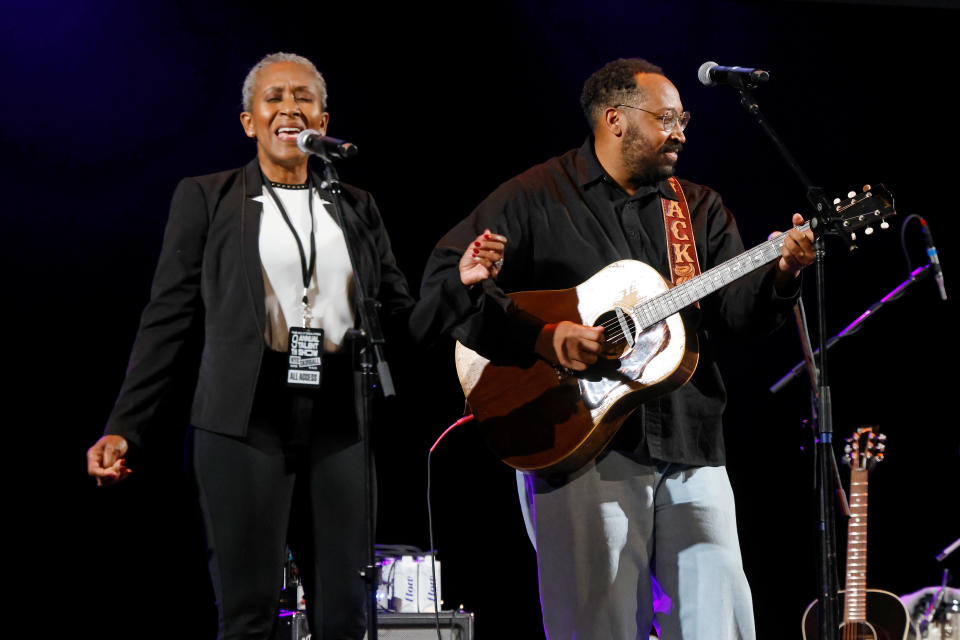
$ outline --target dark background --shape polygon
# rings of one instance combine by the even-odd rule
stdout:
[[[261,4],[163,2],[3,3],[0,37],[5,90],[2,105],[6,319],[13,354],[4,405],[14,467],[8,527],[23,538],[7,546],[25,603],[52,629],[98,632],[119,628],[126,637],[212,637],[212,598],[182,470],[182,416],[173,414],[124,486],[99,491],[85,475],[84,450],[98,438],[122,379],[140,311],[145,303],[172,191],[179,178],[242,166],[255,152],[239,125],[240,85],[248,68],[269,51],[293,51],[311,58],[327,77],[333,134],[357,143],[363,154],[339,167],[343,180],[375,192],[401,264],[415,290],[426,258],[435,241],[501,182],[537,162],[580,145],[587,131],[577,104],[582,81],[613,57],[643,56],[662,66],[694,115],[678,174],[718,189],[737,216],[746,245],[755,245],[807,207],[800,185],[727,88],[704,88],[695,75],[704,60],[770,69],[772,82],[757,93],[762,109],[815,183],[833,197],[868,182],[886,184],[896,195],[899,215],[851,256],[840,242],[830,243],[827,298],[828,332],[833,335],[908,276],[899,233],[908,214],[922,214],[935,234],[950,293],[960,278],[953,184],[956,135],[952,58],[960,14],[945,2],[493,2],[469,5]],[[953,412],[956,301],[941,302],[932,280],[923,280],[830,352],[835,431],[843,437],[862,424],[876,425],[889,436],[888,458],[871,478],[869,585],[901,594],[939,583],[941,567],[933,557],[957,537],[958,428]],[[746,572],[752,584],[760,638],[799,636],[799,617],[816,592],[814,506],[807,388],[802,378],[774,396],[766,389],[801,358],[795,327],[787,326],[771,338],[727,343],[722,363],[730,394],[726,431]],[[475,612],[478,637],[541,638],[534,553],[525,539],[512,470],[495,459],[469,424],[456,430],[438,447],[433,464],[434,525],[446,604]],[[381,487],[378,542],[427,546],[426,450],[463,407],[448,341],[393,362],[402,397],[385,412],[376,434]],[[924,260],[917,221],[906,226],[907,251],[915,266]],[[809,313],[816,311],[812,271],[803,284]],[[838,521],[841,560],[846,526]]]

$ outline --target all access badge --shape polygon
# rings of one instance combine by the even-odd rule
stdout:
[[[323,329],[296,327],[290,327],[289,334],[288,365],[287,372],[287,385],[292,387],[320,389],[322,376],[323,336]]]

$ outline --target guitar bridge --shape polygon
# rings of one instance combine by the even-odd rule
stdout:
[[[635,342],[633,336],[633,329],[630,324],[627,317],[619,307],[615,308],[617,320],[620,326],[622,336],[627,341],[629,348],[633,348]]]

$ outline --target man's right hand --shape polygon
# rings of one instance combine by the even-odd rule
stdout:
[[[88,475],[96,478],[98,486],[102,486],[123,480],[132,472],[126,467],[124,457],[128,451],[129,447],[127,440],[120,435],[103,435],[87,452]]]
[[[592,327],[581,325],[568,321],[563,321],[559,323],[545,325],[538,336],[536,343],[535,350],[538,355],[554,365],[558,364],[571,370],[582,371],[596,362],[602,347],[603,337],[603,327]]]

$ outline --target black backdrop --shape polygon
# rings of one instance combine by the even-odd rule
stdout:
[[[98,491],[84,475],[83,451],[97,438],[119,387],[159,246],[170,195],[179,178],[240,166],[255,153],[237,119],[243,75],[262,54],[282,49],[306,55],[324,72],[330,89],[331,134],[357,142],[363,155],[339,168],[344,180],[376,193],[400,263],[415,289],[433,243],[495,186],[528,166],[580,144],[587,132],[576,102],[584,78],[610,58],[640,55],[662,65],[694,115],[678,173],[718,189],[737,216],[746,245],[756,244],[806,206],[800,186],[727,88],[702,88],[694,74],[704,60],[769,68],[773,80],[757,94],[764,111],[812,178],[832,196],[869,182],[883,182],[895,193],[900,215],[850,257],[840,243],[831,244],[827,308],[831,336],[907,276],[898,233],[907,214],[923,214],[936,235],[949,289],[957,282],[952,152],[956,134],[949,53],[960,15],[944,3],[714,2],[490,2],[456,6],[266,5],[166,2],[4,3],[0,31],[5,83],[2,130],[5,164],[4,225],[8,331],[15,356],[4,404],[15,469],[11,527],[25,537],[7,547],[9,559],[26,561],[25,605],[43,605],[41,623],[58,629],[100,631],[116,626],[128,637],[210,637],[215,623],[199,537],[182,477],[182,414],[172,415],[125,486]],[[869,585],[903,593],[939,582],[936,553],[957,537],[958,430],[953,410],[951,362],[957,351],[955,300],[941,302],[931,281],[923,281],[831,352],[836,431],[843,436],[861,424],[877,424],[889,437],[889,457],[871,481]],[[773,396],[766,389],[801,357],[795,330],[788,325],[772,338],[726,344],[722,362],[731,397],[726,423],[730,474],[737,494],[741,541],[761,638],[795,635],[803,609],[815,592],[812,477],[807,391],[802,380]],[[449,435],[434,459],[434,522],[446,603],[476,612],[479,637],[541,637],[534,558],[519,516],[513,472],[492,457],[468,424]],[[380,479],[379,542],[428,546],[425,494],[426,449],[463,408],[448,341],[413,356],[407,351],[393,361],[402,398],[387,409],[376,433]],[[910,258],[923,261],[918,225],[906,229]],[[813,277],[806,277],[804,298],[814,310]]]

